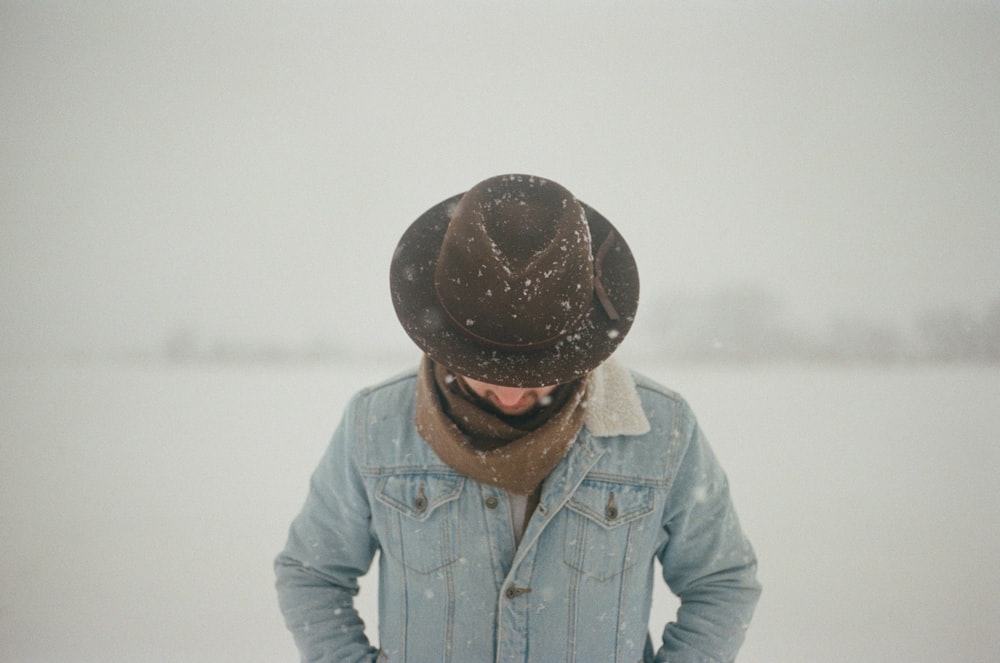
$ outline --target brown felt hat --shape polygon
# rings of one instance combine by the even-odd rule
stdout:
[[[391,295],[397,316],[411,339],[436,362],[465,377],[503,386],[538,387],[568,382],[586,374],[609,357],[630,329],[637,309],[639,286],[637,269],[630,249],[608,220],[553,181],[517,174],[492,177],[426,211],[406,230],[395,251],[390,270]]]

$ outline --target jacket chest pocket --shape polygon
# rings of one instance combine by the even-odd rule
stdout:
[[[652,487],[587,479],[583,482],[568,503],[567,521],[564,536],[564,561],[570,567],[597,580],[604,581],[623,573],[641,559],[636,544],[644,538],[645,528],[651,526],[649,515],[654,511],[655,492]]]
[[[420,473],[387,475],[379,480],[376,487],[376,500],[384,506],[385,525],[381,542],[383,550],[408,568],[422,574],[430,573],[458,560],[460,532],[457,514],[457,501],[465,481],[457,475]]]

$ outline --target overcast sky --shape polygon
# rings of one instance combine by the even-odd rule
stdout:
[[[1000,294],[1000,2],[574,2],[522,3],[431,2],[0,2],[0,322],[3,356],[156,348],[171,332],[188,327],[204,335],[301,343],[323,336],[409,348],[393,314],[386,287],[389,260],[399,235],[424,209],[494,173],[525,172],[555,179],[613,220],[636,254],[644,284],[637,328],[662,291],[702,293],[747,282],[774,291],[806,322],[845,312],[903,322],[925,307],[949,302],[983,308]]]

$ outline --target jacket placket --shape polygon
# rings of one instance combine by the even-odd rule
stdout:
[[[564,508],[582,481],[604,452],[589,433],[583,430],[566,455],[544,483],[540,501],[528,524],[507,576],[504,580],[498,600],[497,641],[496,662],[501,663],[527,660],[528,634],[528,612],[532,587],[532,576],[538,541],[555,516]]]

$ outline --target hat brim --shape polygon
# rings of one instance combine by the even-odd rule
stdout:
[[[590,309],[577,328],[551,346],[540,349],[512,351],[485,345],[457,328],[442,310],[436,294],[434,283],[437,259],[453,211],[462,194],[458,194],[432,207],[413,222],[399,241],[390,266],[390,290],[395,311],[404,329],[417,346],[435,361],[462,376],[501,386],[536,387],[566,383],[585,375],[609,358],[631,328],[638,305],[639,287],[638,271],[632,254],[625,240],[603,216],[582,202],[591,235],[592,251],[596,251],[610,232],[615,232],[615,240],[602,261],[601,282],[618,315],[617,321],[612,319],[594,296]]]

